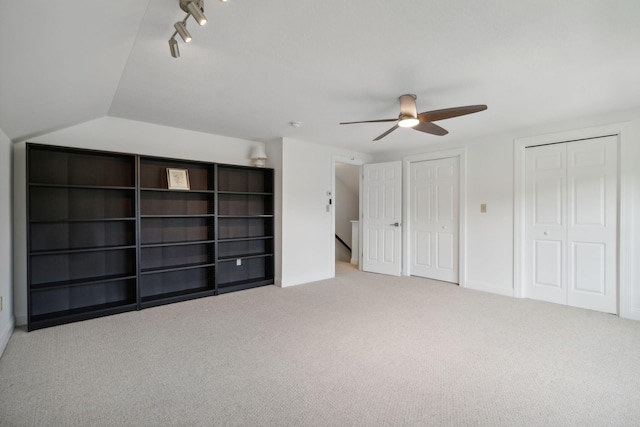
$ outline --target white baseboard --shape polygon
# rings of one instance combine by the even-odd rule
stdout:
[[[621,313],[621,317],[627,319],[640,321],[640,309],[632,307],[625,312],[627,313]]]
[[[514,289],[511,287],[501,287],[480,282],[473,281],[467,280],[465,283],[465,288],[487,292],[501,295],[505,296],[514,297]]]
[[[10,320],[2,331],[0,331],[0,355],[1,357],[3,353],[13,332],[15,328],[14,320],[12,316]]]

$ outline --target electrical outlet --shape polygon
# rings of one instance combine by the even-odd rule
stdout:
[[[242,264],[242,259],[237,259],[236,262],[236,266],[241,266]]]

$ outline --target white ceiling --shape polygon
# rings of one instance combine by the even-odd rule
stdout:
[[[415,148],[431,143],[471,138],[640,106],[640,1],[636,0],[453,0],[436,2],[421,0],[269,0],[231,0],[227,3],[205,0],[205,11],[210,23],[200,28],[191,18],[187,23],[194,40],[188,45],[180,42],[181,59],[171,58],[168,43],[175,22],[185,17],[176,0],[0,0],[0,127],[15,141],[107,115],[258,141],[270,141],[283,136],[370,153]],[[402,128],[376,143],[370,141],[391,126],[385,123],[339,126],[339,122],[397,117],[399,94],[416,93],[419,111],[473,104],[488,104],[488,111],[438,122],[451,133],[443,138]],[[303,122],[299,129],[290,126],[290,121]]]

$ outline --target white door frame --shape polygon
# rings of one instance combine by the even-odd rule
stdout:
[[[629,170],[628,161],[624,161],[628,150],[628,123],[618,123],[614,124],[522,138],[515,138],[514,143],[514,264],[513,268],[514,296],[520,298],[524,298],[525,264],[524,238],[525,234],[525,147],[548,144],[566,142],[614,135],[618,137],[618,264],[617,272],[618,280],[618,312],[621,317],[637,317],[640,313],[635,313],[631,316],[629,280],[630,274],[629,267],[632,263],[630,250],[623,251],[619,248],[630,248],[629,238],[630,234],[631,214],[627,200],[631,200],[630,187],[625,176]]]
[[[362,223],[361,219],[362,215],[362,166],[367,162],[363,159],[353,157],[349,157],[333,154],[331,157],[331,197],[332,201],[331,210],[332,241],[334,240],[335,232],[335,205],[336,183],[336,163],[342,163],[354,165],[360,167],[359,179],[358,183],[359,187],[359,205],[358,216],[359,224],[358,237],[359,241],[358,268],[362,270],[362,252],[361,248],[362,232]],[[331,276],[335,278],[335,244],[331,244]]]
[[[403,275],[407,276],[411,275],[410,267],[411,251],[410,232],[412,224],[410,222],[410,214],[411,210],[410,201],[411,188],[410,187],[410,176],[412,163],[417,162],[441,159],[454,157],[458,157],[459,163],[459,223],[458,268],[459,286],[462,288],[466,287],[466,220],[467,214],[466,191],[466,148],[455,149],[431,152],[403,157],[403,222],[405,226],[403,230]]]

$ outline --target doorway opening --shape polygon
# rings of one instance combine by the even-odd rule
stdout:
[[[334,193],[333,197],[334,209],[334,238],[335,242],[334,247],[335,252],[334,256],[335,262],[343,262],[350,263],[355,265],[359,265],[359,223],[360,201],[360,166],[352,164],[336,161],[335,166]]]

